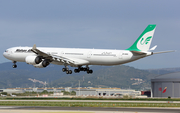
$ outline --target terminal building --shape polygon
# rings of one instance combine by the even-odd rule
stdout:
[[[47,92],[61,93],[61,91],[65,91],[70,92],[74,91],[76,92],[76,96],[99,96],[97,97],[102,96],[121,96],[121,97],[125,95],[133,97],[140,96],[141,96],[141,91],[137,91],[130,89],[111,88],[94,88],[90,87],[86,88],[87,87],[83,88],[82,87],[74,88],[69,87],[63,88],[56,88],[52,87],[54,88],[13,88],[1,89],[2,92],[7,92],[8,94],[17,93],[31,92],[35,92],[39,93],[44,91],[45,90],[49,91]]]
[[[141,91],[136,91],[131,89],[127,89],[113,88],[90,88],[86,89],[79,89],[81,90],[77,89],[76,92],[76,96],[123,96],[125,95],[133,97],[139,96],[141,95]]]
[[[153,79],[151,79],[151,85],[152,93],[152,97],[162,97],[166,98],[171,97],[176,98],[180,98],[180,72],[176,72],[178,73],[172,73],[158,76]]]

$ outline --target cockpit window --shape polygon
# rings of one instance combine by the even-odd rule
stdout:
[[[8,50],[5,50],[5,52],[8,52]]]

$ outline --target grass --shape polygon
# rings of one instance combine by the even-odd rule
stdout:
[[[124,102],[125,103],[120,102],[122,103],[114,102],[56,102],[42,101],[44,102],[38,101],[0,101],[0,106],[50,106],[67,107],[180,107],[180,103],[130,103]]]
[[[123,100],[138,101],[180,101],[180,98],[126,98],[128,99],[124,98],[100,98],[102,97],[98,98],[57,98],[57,97],[55,98],[51,97],[53,98],[45,97],[47,98],[39,97],[13,97],[15,98],[11,97],[0,97],[0,100]]]

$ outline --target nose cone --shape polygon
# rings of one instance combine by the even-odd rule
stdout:
[[[10,50],[8,48],[3,54],[4,57],[8,59],[10,58]]]
[[[4,52],[3,55],[6,59],[7,57],[7,52]]]

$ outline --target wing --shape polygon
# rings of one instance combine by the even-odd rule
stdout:
[[[30,50],[35,53],[39,56],[41,56],[45,58],[46,59],[48,59],[52,62],[53,61],[61,63],[66,64],[73,66],[85,65],[89,64],[89,61],[81,59],[75,58],[70,58],[62,56],[56,55],[52,55],[49,53],[44,52],[36,48],[36,45],[34,44],[33,48]]]

